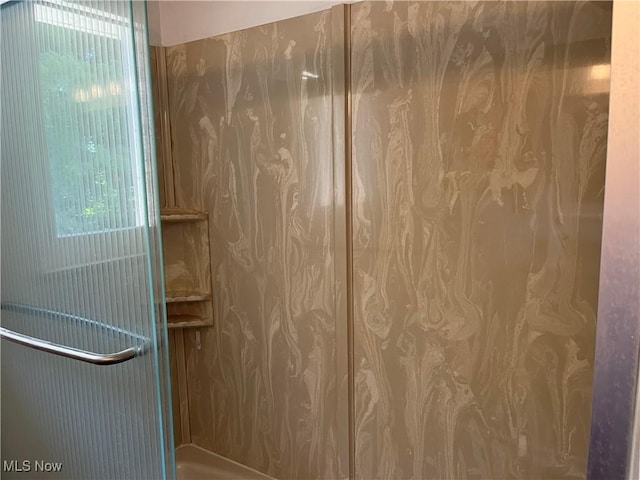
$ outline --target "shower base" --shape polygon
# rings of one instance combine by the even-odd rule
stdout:
[[[194,445],[181,445],[176,450],[176,458],[177,480],[274,480],[273,478],[243,465]]]

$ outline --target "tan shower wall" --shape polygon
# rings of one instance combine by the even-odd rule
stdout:
[[[574,478],[585,477],[589,434],[607,122],[611,4],[519,1],[494,3],[460,2],[374,2],[354,5],[352,15],[354,324],[355,332],[355,446],[356,476],[361,479]]]
[[[208,212],[209,224],[214,327],[185,330],[174,335],[174,359],[184,352],[185,374],[173,386],[180,390],[182,442],[189,441],[278,478],[339,478],[340,441],[346,444],[346,423],[337,421],[338,374],[344,384],[346,369],[339,373],[337,324],[345,326],[342,265],[335,266],[335,237],[344,238],[344,223],[336,230],[332,117],[331,12],[326,11],[165,49],[167,68],[172,155],[171,181],[175,193],[167,204]]]

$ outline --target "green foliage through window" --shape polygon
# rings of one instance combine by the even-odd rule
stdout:
[[[59,38],[54,48],[50,46],[40,54],[40,75],[44,124],[46,131],[53,201],[58,237],[136,226],[138,200],[131,166],[134,162],[130,131],[131,113],[126,94],[127,85],[119,40],[41,23],[41,38]]]

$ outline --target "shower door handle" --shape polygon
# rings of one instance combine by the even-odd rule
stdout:
[[[110,365],[122,363],[144,354],[151,339],[115,327],[81,317],[64,313],[33,307],[15,304],[7,304],[3,303],[0,309],[37,316],[55,316],[62,319],[79,321],[115,332],[127,335],[138,340],[139,344],[114,353],[98,353],[85,350],[52,342],[14,331],[4,327],[0,327],[0,338],[37,350],[72,359],[96,365]]]
[[[142,351],[140,347],[131,347],[118,352],[102,354],[79,349],[51,342],[16,332],[0,326],[0,338],[31,348],[53,354],[97,365],[110,365],[124,362],[134,358],[139,355]]]

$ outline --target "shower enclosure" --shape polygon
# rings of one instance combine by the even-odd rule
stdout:
[[[161,202],[165,208],[193,209],[208,214],[210,254],[199,258],[210,267],[213,325],[186,329],[169,319],[177,444],[192,443],[279,478],[570,478],[586,476],[590,438],[605,164],[607,144],[612,8],[611,2],[363,2],[155,50],[161,145]]]
[[[115,2],[54,6],[55,2],[22,2],[3,6],[2,149],[2,336],[21,343],[43,338],[90,360],[96,351],[131,360],[100,367],[2,342],[3,389],[16,397],[3,401],[3,459],[36,459],[20,445],[42,449],[41,458],[64,459],[77,478],[173,476],[173,442],[192,458],[206,458],[201,448],[278,479],[579,478],[621,478],[627,474],[637,363],[637,325],[610,322],[615,308],[599,302],[600,267],[602,240],[604,198],[616,199],[605,173],[609,135],[612,2],[569,1],[433,2],[390,1],[335,5],[323,11],[180,44],[146,48],[141,4]],[[620,379],[612,388],[605,379],[614,364],[612,345],[625,355],[615,369]],[[630,282],[637,281],[638,258],[631,256]],[[4,36],[18,20],[29,27]],[[625,434],[612,443],[612,424]],[[150,134],[155,123],[156,159]],[[618,398],[614,414],[608,392]],[[194,465],[180,471],[207,472]],[[630,293],[624,304],[639,305]],[[65,56],[67,41],[76,52]]]

